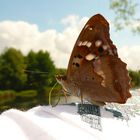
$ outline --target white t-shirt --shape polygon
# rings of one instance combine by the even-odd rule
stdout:
[[[100,115],[89,115],[81,114],[77,113],[78,109],[77,104],[76,106],[72,105],[59,105],[53,108],[49,106],[38,106],[24,112],[15,109],[11,109],[2,113],[0,116],[0,140],[133,140],[140,140],[140,116],[136,114],[135,115],[130,112],[125,112],[118,114],[115,109],[113,110],[109,108],[100,107]],[[116,114],[120,117],[115,117]],[[121,116],[123,114],[125,119]]]

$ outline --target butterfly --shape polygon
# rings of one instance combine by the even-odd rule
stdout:
[[[127,99],[131,97],[131,95],[129,91],[130,87],[130,78],[128,72],[126,68],[126,64],[118,57],[117,48],[113,43],[110,38],[109,29],[109,24],[105,18],[102,15],[98,14],[90,18],[82,30],[76,42],[74,47],[70,58],[66,75],[56,75],[56,79],[60,85],[61,84],[63,89],[66,93],[70,93],[72,95],[80,97],[83,102],[83,98],[84,99],[92,103],[96,103],[103,104],[112,102],[121,104],[126,103]]]

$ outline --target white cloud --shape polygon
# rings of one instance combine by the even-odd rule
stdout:
[[[49,30],[43,31],[45,32],[40,32],[37,25],[22,21],[6,21],[0,22],[0,51],[2,51],[5,47],[10,46],[14,47],[21,50],[24,54],[27,54],[31,49],[35,51],[37,51],[41,49],[46,50],[49,52],[57,67],[67,67],[70,55],[73,48],[75,42],[83,26],[84,26],[88,19],[88,17],[80,18],[78,16],[72,15],[65,18],[61,21],[64,25],[64,29],[60,32],[56,31],[55,29]],[[121,58],[127,63],[129,68],[134,69],[139,69],[140,67],[140,61],[139,57],[140,51],[139,46],[135,46],[131,47],[127,47],[123,47],[119,48],[119,53]]]
[[[0,52],[2,52],[5,47],[11,47],[11,46],[21,50],[24,54],[27,54],[31,49],[35,51],[37,51],[41,49],[46,50],[49,52],[57,67],[67,67],[68,62],[70,54],[78,35],[81,29],[84,25],[88,18],[85,17],[80,19],[78,16],[72,15],[62,19],[62,24],[65,24],[65,28],[62,32],[58,32],[54,29],[55,30],[47,30],[43,32],[40,32],[37,25],[22,21],[6,21],[0,22]]]
[[[125,46],[118,48],[118,52],[121,59],[126,63],[127,63],[128,68],[134,70],[140,70],[140,46]]]
[[[30,51],[29,50],[30,48],[34,48],[32,47],[34,46],[37,39],[40,34],[38,30],[38,27],[36,25],[32,24],[32,25],[26,22],[20,21],[16,22],[10,21],[3,21],[5,22],[0,22],[0,47],[1,47],[0,49],[1,51],[6,47],[12,46],[22,50],[24,52]]]

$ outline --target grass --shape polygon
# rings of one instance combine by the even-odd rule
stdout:
[[[37,96],[37,94],[38,94],[36,90],[26,90],[18,92],[16,94],[17,97],[22,97],[31,98]]]

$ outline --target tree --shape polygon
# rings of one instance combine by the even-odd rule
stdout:
[[[139,87],[140,87],[140,71],[135,71],[129,70],[129,74],[131,78],[131,80],[132,88]]]
[[[27,67],[26,66],[24,62],[24,57],[21,52],[16,50],[17,49],[11,48],[10,48],[8,49],[1,55],[0,60],[0,89],[9,89],[20,90],[24,88],[25,83],[27,79],[27,77],[26,72],[25,74],[23,70]]]
[[[44,91],[44,89],[46,86],[50,86],[54,80],[55,68],[55,67],[52,60],[51,59],[49,53],[47,51],[43,52],[44,51],[38,51],[40,52],[36,53],[32,51],[30,51],[27,56],[26,58],[27,66],[28,82],[28,86],[29,88],[38,90],[40,92]]]
[[[110,8],[115,12],[116,16],[114,20],[115,21],[114,24],[117,30],[122,30],[124,27],[129,26],[130,26],[132,31],[136,33],[140,33],[140,18],[136,16],[136,10],[138,6],[138,3],[136,3],[136,0],[110,0]],[[136,25],[132,27],[131,25],[135,25],[134,24]]]

